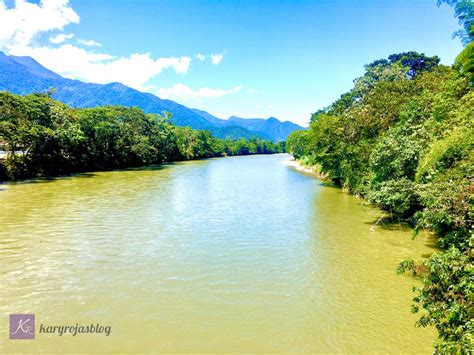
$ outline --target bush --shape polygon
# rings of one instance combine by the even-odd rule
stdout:
[[[402,179],[384,181],[378,185],[378,189],[371,189],[368,195],[368,199],[369,201],[378,205],[384,210],[397,213],[403,215],[410,215],[410,211],[412,211],[418,203],[418,198],[415,187],[415,184],[407,178],[400,178]]]
[[[417,230],[424,228],[431,229],[437,234],[439,243],[442,248],[447,248],[452,245],[464,250],[470,246],[472,238],[472,208],[474,200],[473,196],[474,190],[474,184],[464,179],[456,179],[452,171],[441,179],[426,184],[418,185],[418,192],[420,204],[425,207],[415,214],[416,226]]]
[[[428,153],[424,156],[419,165],[416,172],[416,181],[431,181],[436,175],[444,173],[448,169],[454,166],[459,161],[464,160],[469,158],[472,159],[472,155],[474,144],[474,134],[472,130],[466,129],[458,129],[453,132],[447,137],[433,143]]]
[[[447,252],[434,254],[421,264],[417,264],[412,260],[405,260],[400,263],[397,270],[398,273],[410,272],[422,281],[423,287],[415,287],[414,305],[412,307],[412,312],[423,312],[417,323],[418,326],[425,327],[431,325],[437,328],[440,337],[435,345],[436,353],[463,354],[471,354],[474,337],[474,310],[472,306],[474,302],[474,258],[471,249],[463,252],[452,246]]]
[[[30,178],[35,176],[37,172],[36,168],[33,166],[27,156],[21,155],[16,155],[14,156],[10,156],[5,159],[4,163],[4,167],[6,171],[6,175],[7,179],[5,180],[14,180]]]

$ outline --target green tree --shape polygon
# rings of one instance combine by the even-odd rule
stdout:
[[[415,233],[421,229],[428,229],[436,232],[438,244],[443,251],[422,262],[404,261],[398,270],[415,272],[422,278],[423,286],[417,289],[414,299],[414,309],[422,312],[418,326],[436,326],[439,334],[436,351],[441,353],[446,352],[468,353],[472,346],[473,333],[472,324],[472,270],[472,229],[474,158],[473,118],[474,114],[474,94],[472,90],[472,46],[468,45],[452,68],[439,65],[439,58],[411,52],[395,54],[367,65],[363,76],[355,80],[354,87],[329,107],[313,114],[309,131],[294,131],[287,141],[288,150],[298,158],[313,161],[334,182],[352,192],[367,198],[373,203],[414,223]]]

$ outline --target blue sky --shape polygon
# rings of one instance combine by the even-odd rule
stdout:
[[[30,25],[16,32],[0,27],[1,49],[12,54],[31,55],[50,68],[66,76],[93,82],[121,81],[138,89],[151,92],[189,106],[205,110],[221,118],[233,115],[244,117],[276,117],[305,125],[311,113],[329,104],[352,87],[352,80],[363,73],[363,65],[393,53],[413,50],[439,56],[444,64],[451,64],[462,48],[459,39],[452,39],[452,33],[459,28],[452,9],[446,5],[437,8],[435,0],[337,1],[205,1],[108,0],[45,0],[31,4],[0,0],[0,17],[11,19],[9,26],[15,28],[20,16]]]

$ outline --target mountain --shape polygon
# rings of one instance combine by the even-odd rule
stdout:
[[[227,125],[236,125],[247,129],[253,132],[266,134],[268,136],[272,137],[272,140],[279,141],[286,140],[289,134],[296,130],[304,129],[302,127],[289,121],[281,122],[277,118],[273,117],[266,119],[257,118],[253,119],[239,118],[241,117],[231,116],[227,121]]]
[[[64,78],[46,69],[33,59],[29,57],[23,57],[7,56],[0,52],[0,89],[23,95],[36,92],[45,92],[53,86],[57,91],[53,94],[53,98],[72,106],[81,108],[108,105],[138,106],[148,113],[157,113],[161,114],[166,111],[173,113],[173,123],[182,126],[190,126],[196,129],[209,129],[214,126],[187,107],[169,100],[163,100],[151,94],[143,93],[119,83],[101,84],[85,83],[81,81]]]
[[[26,67],[31,74],[41,77],[45,78],[56,79],[61,79],[61,76],[49,70],[44,67],[31,57],[25,56],[9,56],[15,62],[21,64]]]
[[[109,105],[134,106],[139,107],[148,113],[162,114],[169,111],[172,115],[172,122],[176,125],[208,130],[215,136],[219,138],[229,138],[233,139],[257,137],[278,141],[285,140],[292,131],[303,128],[290,122],[281,122],[274,118],[266,119],[254,119],[248,120],[232,116],[229,120],[220,119],[204,111],[189,108],[170,100],[165,100],[149,93],[144,93],[119,83],[102,84],[86,83],[81,81],[64,78],[43,66],[31,57],[9,56],[0,51],[0,91],[7,91],[22,95],[38,92],[45,92],[52,87],[56,90],[51,97],[74,107],[82,108]]]

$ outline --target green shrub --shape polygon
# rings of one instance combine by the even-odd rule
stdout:
[[[412,312],[422,312],[422,314],[416,325],[423,327],[432,325],[438,329],[439,339],[435,345],[436,353],[445,354],[468,354],[472,353],[474,338],[474,257],[471,249],[463,252],[452,246],[448,251],[441,253],[434,253],[429,259],[418,265],[412,260],[405,260],[400,263],[397,270],[398,273],[410,272],[422,281],[423,286],[414,288],[415,294]]]
[[[35,176],[37,172],[36,168],[32,165],[30,159],[25,155],[17,155],[13,156],[6,157],[8,158],[4,160],[4,167],[6,171],[7,180],[14,180],[30,178]]]
[[[453,166],[459,161],[468,158],[472,159],[472,153],[474,145],[474,134],[472,130],[466,129],[458,129],[453,132],[447,137],[433,143],[430,148],[429,152],[422,158],[416,172],[416,180],[422,182],[432,180],[437,174],[441,174]]]
[[[400,178],[402,179],[384,181],[378,185],[376,189],[371,189],[368,195],[368,200],[373,203],[379,205],[382,209],[404,215],[408,215],[409,213],[417,204],[418,197],[416,191],[415,184],[410,180],[406,178]]]

